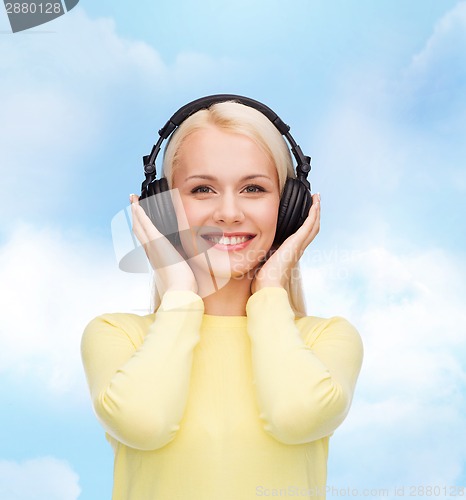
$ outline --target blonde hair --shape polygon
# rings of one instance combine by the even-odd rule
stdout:
[[[171,136],[164,152],[163,167],[163,176],[167,178],[167,182],[170,189],[172,188],[174,175],[178,162],[178,154],[185,139],[195,131],[214,126],[228,132],[243,135],[251,139],[266,153],[277,169],[279,183],[280,197],[283,193],[287,177],[295,178],[290,151],[286,142],[278,130],[268,118],[260,112],[253,108],[233,101],[227,101],[212,105],[207,109],[203,109],[195,113],[182,122],[178,128]],[[297,317],[307,316],[299,264],[298,261],[292,270],[288,281],[285,287],[287,291],[291,307]],[[152,309],[155,313],[160,304],[160,297],[153,281]]]

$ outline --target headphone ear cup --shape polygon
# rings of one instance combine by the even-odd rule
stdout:
[[[302,225],[307,217],[312,203],[312,197],[309,190],[299,179],[293,178],[287,178],[283,193],[281,198],[278,212],[277,229],[273,246],[279,246],[291,235],[295,233]]]
[[[162,177],[161,179],[155,180],[148,184],[146,190],[141,193],[140,204],[143,208],[150,219],[157,229],[175,246],[181,245],[178,229],[178,224],[174,208],[169,191],[168,183],[166,178]]]

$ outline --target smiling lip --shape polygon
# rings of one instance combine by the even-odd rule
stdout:
[[[240,250],[246,247],[250,242],[256,235],[249,233],[242,232],[230,233],[223,233],[220,232],[216,233],[207,233],[200,236],[212,245],[212,247],[217,249],[231,251],[236,250]]]

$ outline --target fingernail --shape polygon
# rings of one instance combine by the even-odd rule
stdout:
[[[129,197],[130,202],[132,203],[133,201],[133,196],[134,198],[135,194],[130,194]]]
[[[319,192],[317,194],[319,202],[320,202],[321,198],[321,196]]]

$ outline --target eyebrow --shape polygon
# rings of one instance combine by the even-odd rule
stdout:
[[[193,175],[193,176],[186,177],[185,182],[191,179],[200,179],[214,181],[218,181],[218,178],[208,175]],[[240,179],[240,181],[251,180],[257,178],[264,178],[268,180],[272,180],[270,177],[262,174],[253,174],[251,175],[245,176]]]

